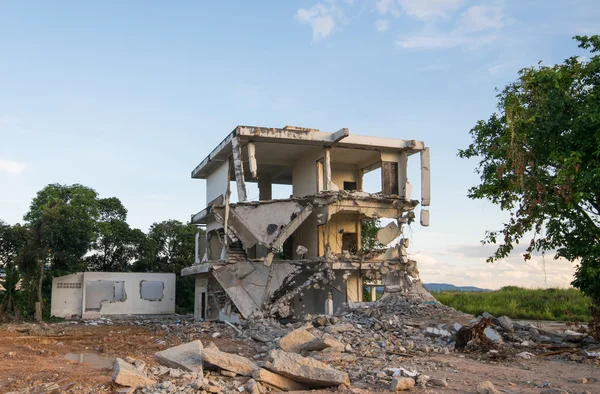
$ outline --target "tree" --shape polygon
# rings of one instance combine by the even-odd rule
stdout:
[[[24,228],[18,224],[13,226],[9,225],[0,219],[0,270],[6,269],[7,267],[16,263],[16,259],[19,252],[25,242],[24,232]]]
[[[199,229],[191,224],[185,224],[175,219],[152,224],[145,243],[140,243],[139,259],[134,265],[133,270],[139,272],[165,272],[176,273],[177,279],[176,305],[185,310],[193,309],[194,297],[194,276],[181,277],[180,273],[182,269],[194,264],[195,242],[195,236]]]
[[[52,270],[68,273],[79,271],[84,268],[83,258],[90,248],[91,244],[95,238],[96,221],[99,217],[99,205],[97,199],[97,193],[92,189],[78,184],[68,185],[50,184],[39,191],[32,201],[30,208],[24,217],[27,224],[31,227],[38,226],[40,231],[39,246],[47,250]]]
[[[555,252],[556,258],[564,258],[572,262],[579,262],[572,285],[580,289],[592,299],[593,332],[600,338],[600,56],[596,54],[600,49],[600,36],[576,36],[579,47],[588,50],[591,56],[587,62],[574,55],[560,64],[525,68],[520,71],[518,79],[504,88],[498,95],[498,113],[494,113],[487,121],[479,121],[470,132],[473,141],[467,149],[458,151],[461,158],[479,158],[476,170],[482,182],[469,190],[468,197],[475,199],[487,199],[510,213],[510,218],[501,231],[487,231],[483,243],[501,242],[497,250],[487,261],[492,262],[508,256],[518,242],[532,233],[524,258],[529,260],[532,252]]]
[[[36,320],[41,320],[41,314],[44,307],[42,289],[47,264],[54,274],[77,272],[84,269],[83,257],[89,249],[95,235],[95,222],[99,215],[97,199],[97,193],[92,189],[78,184],[68,185],[50,184],[38,192],[24,218],[29,228],[29,234],[27,244],[20,259],[20,266],[26,269],[28,290],[31,294],[36,288],[38,301],[36,308]],[[34,282],[37,277],[37,288]]]
[[[137,254],[137,247],[140,237],[140,232],[143,237],[145,235],[139,230],[130,228],[126,221],[127,211],[119,199],[115,197],[98,200],[98,206],[99,218],[97,222],[95,231],[96,235],[94,240],[91,244],[92,253],[85,258],[88,270],[111,272],[118,272],[127,271],[136,258]]]
[[[22,249],[26,241],[25,234],[25,228],[17,224],[13,226],[7,224],[0,219],[0,272],[3,274],[3,278],[0,278],[0,288],[4,294],[0,295],[0,312],[16,312],[16,307],[14,297],[21,277],[17,265],[17,258],[19,253]]]
[[[377,233],[381,227],[381,223],[379,219],[366,219],[361,221],[361,249],[365,252],[367,252],[385,247],[385,245],[381,244],[377,239]]]

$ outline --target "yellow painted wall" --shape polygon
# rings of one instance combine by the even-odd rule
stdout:
[[[357,189],[360,185],[359,178],[359,173],[356,165],[346,164],[338,164],[332,163],[332,181],[340,190],[344,190],[344,181],[349,182],[357,182]]]
[[[344,213],[339,213],[332,216],[328,223],[323,225],[319,226],[318,230],[319,238],[319,256],[322,256],[325,252],[325,247],[328,242],[332,251],[335,253],[342,253],[342,235],[341,231],[348,233],[357,233],[358,243],[359,243],[358,247],[360,248],[360,225],[358,219],[358,214],[352,213],[348,214]]]

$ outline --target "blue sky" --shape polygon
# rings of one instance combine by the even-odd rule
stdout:
[[[118,196],[129,210],[129,223],[146,231],[153,222],[172,218],[184,221],[205,206],[204,182],[190,179],[190,171],[238,124],[278,127],[295,125],[333,131],[346,127],[356,134],[423,140],[432,150],[432,188],[431,227],[423,228],[414,224],[408,234],[412,240],[411,253],[418,262],[424,280],[493,287],[516,283],[527,286],[567,286],[573,273],[570,263],[537,256],[526,264],[518,253],[494,266],[484,263],[491,250],[478,244],[485,230],[499,227],[505,216],[489,203],[466,199],[467,188],[476,183],[475,162],[458,159],[455,152],[469,143],[468,132],[478,119],[486,119],[495,109],[495,89],[515,79],[520,68],[536,64],[540,60],[549,65],[572,55],[584,55],[570,38],[576,34],[600,34],[600,6],[596,0],[547,1],[399,0],[370,0],[173,2],[133,1],[28,1],[0,2],[0,218],[10,223],[20,222],[34,194],[48,183],[80,183],[96,189],[102,197]]]

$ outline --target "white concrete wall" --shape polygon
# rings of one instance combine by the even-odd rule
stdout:
[[[82,313],[83,291],[83,273],[77,273],[69,275],[54,278],[52,282],[51,311],[51,315],[54,316],[64,318],[75,316],[80,317]]]
[[[293,197],[300,197],[317,194],[317,161],[325,156],[325,150],[324,149],[316,149],[313,151],[307,151],[306,155],[296,161],[293,170],[292,179],[293,177]]]
[[[221,195],[225,195],[227,190],[228,182],[229,161],[224,161],[213,172],[209,174],[207,178],[206,189],[207,194],[206,203],[208,204],[215,199]]]
[[[87,272],[75,274],[82,277],[82,287],[78,293],[73,292],[67,295],[64,291],[55,292],[55,282],[69,281],[69,277],[73,278],[73,275],[56,278],[53,282],[52,306],[52,314],[56,316],[66,315],[70,302],[72,314],[81,314],[85,319],[86,311],[80,306],[85,305],[91,308],[108,296],[108,292],[104,291],[102,295],[87,293],[88,285],[93,282],[101,281],[105,284],[111,282],[123,282],[126,299],[122,301],[105,301],[101,303],[99,312],[95,310],[87,312],[88,317],[99,314],[106,315],[135,314],[165,314],[174,313],[175,307],[175,274],[167,273],[121,273],[99,272]],[[146,300],[141,298],[142,281],[163,282],[162,300]],[[156,284],[152,284],[154,293],[156,289]],[[116,298],[121,298],[118,293]],[[66,301],[69,296],[71,301]],[[93,285],[89,287],[98,287]],[[54,307],[56,302],[56,310]]]

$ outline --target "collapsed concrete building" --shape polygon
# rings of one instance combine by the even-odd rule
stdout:
[[[375,299],[375,289],[382,289],[384,293],[406,292],[428,294],[421,285],[415,262],[407,255],[408,239],[401,238],[403,226],[413,223],[419,201],[411,199],[412,187],[408,179],[409,157],[420,153],[420,224],[429,226],[430,184],[430,151],[422,141],[360,136],[343,129],[333,133],[297,127],[272,128],[237,126],[192,172],[192,178],[206,180],[206,208],[192,216],[191,222],[204,229],[196,237],[196,262],[182,271],[181,275],[195,275],[195,319],[200,320],[217,320],[236,321],[266,316],[288,318],[317,313],[332,314],[364,299]],[[383,219],[390,223],[377,232],[377,240],[385,248],[366,251],[362,244],[361,222],[370,219]],[[380,190],[369,192],[363,190],[365,174],[380,170]],[[290,198],[273,199],[273,185],[292,185]],[[246,185],[252,181],[258,184],[258,201],[249,201]],[[237,192],[237,201],[232,201],[230,184]],[[363,293],[363,289],[373,290],[370,296]]]

